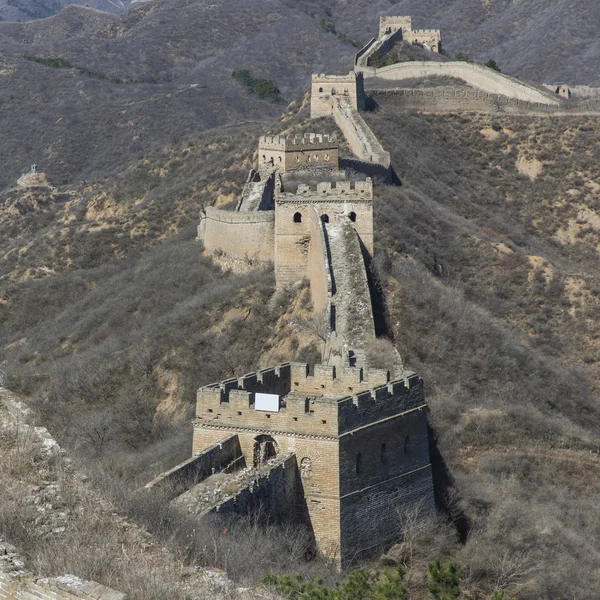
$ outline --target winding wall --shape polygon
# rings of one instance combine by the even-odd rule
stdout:
[[[336,123],[343,133],[353,153],[363,162],[375,165],[380,165],[389,172],[391,161],[389,152],[385,151],[375,135],[371,130],[357,110],[352,107],[349,103],[339,99],[333,101],[333,116]]]
[[[453,61],[454,62],[409,62],[399,63],[378,69],[364,66],[361,70],[365,79],[376,77],[383,80],[398,81],[411,78],[423,78],[435,76],[447,76],[460,78],[470,85],[492,94],[499,94],[519,100],[554,106],[559,106],[560,102],[549,94],[502,74],[482,66],[469,63]]]

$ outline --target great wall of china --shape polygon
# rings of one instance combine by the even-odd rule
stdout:
[[[222,254],[235,261],[273,265],[278,289],[305,279],[309,280],[314,312],[323,316],[328,328],[320,365],[286,363],[205,386],[198,390],[191,458],[150,481],[146,488],[164,487],[177,504],[201,518],[210,514],[246,514],[258,508],[273,521],[298,521],[311,526],[316,548],[345,568],[361,555],[389,545],[402,537],[402,510],[427,516],[435,510],[425,396],[422,378],[404,368],[399,356],[383,369],[371,368],[367,350],[377,337],[374,315],[370,266],[374,250],[373,211],[374,181],[393,181],[390,157],[359,113],[383,97],[400,108],[435,112],[458,111],[558,116],[600,111],[596,97],[579,103],[567,102],[571,93],[565,85],[545,91],[481,66],[460,62],[408,62],[375,69],[368,62],[374,52],[386,52],[403,39],[436,53],[442,50],[440,30],[413,30],[410,17],[383,17],[378,35],[356,54],[354,70],[346,75],[313,74],[311,86],[311,118],[333,118],[355,157],[341,158],[336,137],[319,134],[264,136],[258,140],[257,165],[250,171],[235,211],[205,207],[198,228],[198,239],[208,254]],[[124,598],[123,594],[74,578],[38,579],[29,574],[10,546],[0,545],[0,599]],[[446,76],[462,80],[466,86],[417,89],[399,87],[407,79]],[[222,493],[218,477],[228,475],[236,490]]]

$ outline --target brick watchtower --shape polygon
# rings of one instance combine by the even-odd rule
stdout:
[[[390,544],[403,534],[403,512],[418,509],[424,515],[434,510],[432,476],[429,458],[426,407],[422,380],[412,372],[395,381],[389,381],[389,371],[349,368],[337,369],[323,365],[316,365],[312,374],[304,363],[288,363],[279,366],[207,386],[198,390],[193,449],[195,455],[231,434],[237,434],[246,464],[252,465],[281,453],[295,453],[300,472],[296,517],[307,519],[312,527],[319,551],[337,559],[342,569],[360,554]],[[270,402],[263,404],[265,396]]]

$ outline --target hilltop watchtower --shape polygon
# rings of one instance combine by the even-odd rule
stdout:
[[[339,165],[338,147],[337,138],[333,136],[311,133],[302,135],[288,136],[263,136],[259,138],[258,152],[259,156],[258,161],[259,170],[273,168],[281,172],[285,172],[313,168],[321,168],[338,169]]]
[[[345,367],[336,372],[335,366],[315,365],[312,374],[306,364],[288,363],[279,366],[207,386],[198,390],[193,449],[195,455],[233,434],[237,435],[245,464],[257,466],[279,454],[295,453],[300,474],[296,481],[296,511],[292,518],[309,520],[320,552],[335,558],[343,568],[361,553],[381,547],[398,539],[403,533],[402,512],[420,510],[423,516],[434,511],[432,477],[429,457],[426,407],[422,380],[413,373],[393,382],[388,371]]]
[[[441,31],[436,29],[412,29],[412,17],[408,16],[384,16],[380,17],[379,34],[379,39],[391,36],[398,40],[404,40],[410,43],[421,45],[434,52],[441,52]]]

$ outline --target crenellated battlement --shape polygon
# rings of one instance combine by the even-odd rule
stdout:
[[[337,147],[337,136],[333,135],[314,133],[306,133],[287,136],[278,135],[268,136],[260,136],[259,141],[259,150],[263,148],[282,151],[296,151],[306,149],[326,148]]]
[[[390,381],[390,371],[374,369],[370,370],[354,367],[339,369],[326,365],[315,365],[312,372],[305,363],[286,363],[276,367],[247,374],[239,378],[233,378],[203,387],[198,390],[196,424],[200,427],[236,427],[284,431],[301,434],[337,436],[358,427],[424,406],[423,384],[421,378],[409,372],[401,379]],[[256,396],[259,392],[279,397],[277,406],[268,411],[257,407]]]
[[[311,202],[328,201],[326,202],[337,201],[362,202],[367,201],[372,202],[373,198],[373,183],[370,177],[363,181],[354,181],[320,182],[315,185],[303,184],[299,184],[295,193],[287,192],[279,186],[276,195],[276,202],[303,202],[309,199]]]
[[[318,167],[318,168],[337,169],[339,165],[339,153],[336,135],[309,133],[286,136],[280,135],[260,137],[258,147],[258,160],[259,170],[276,170],[280,172],[286,172]]]

